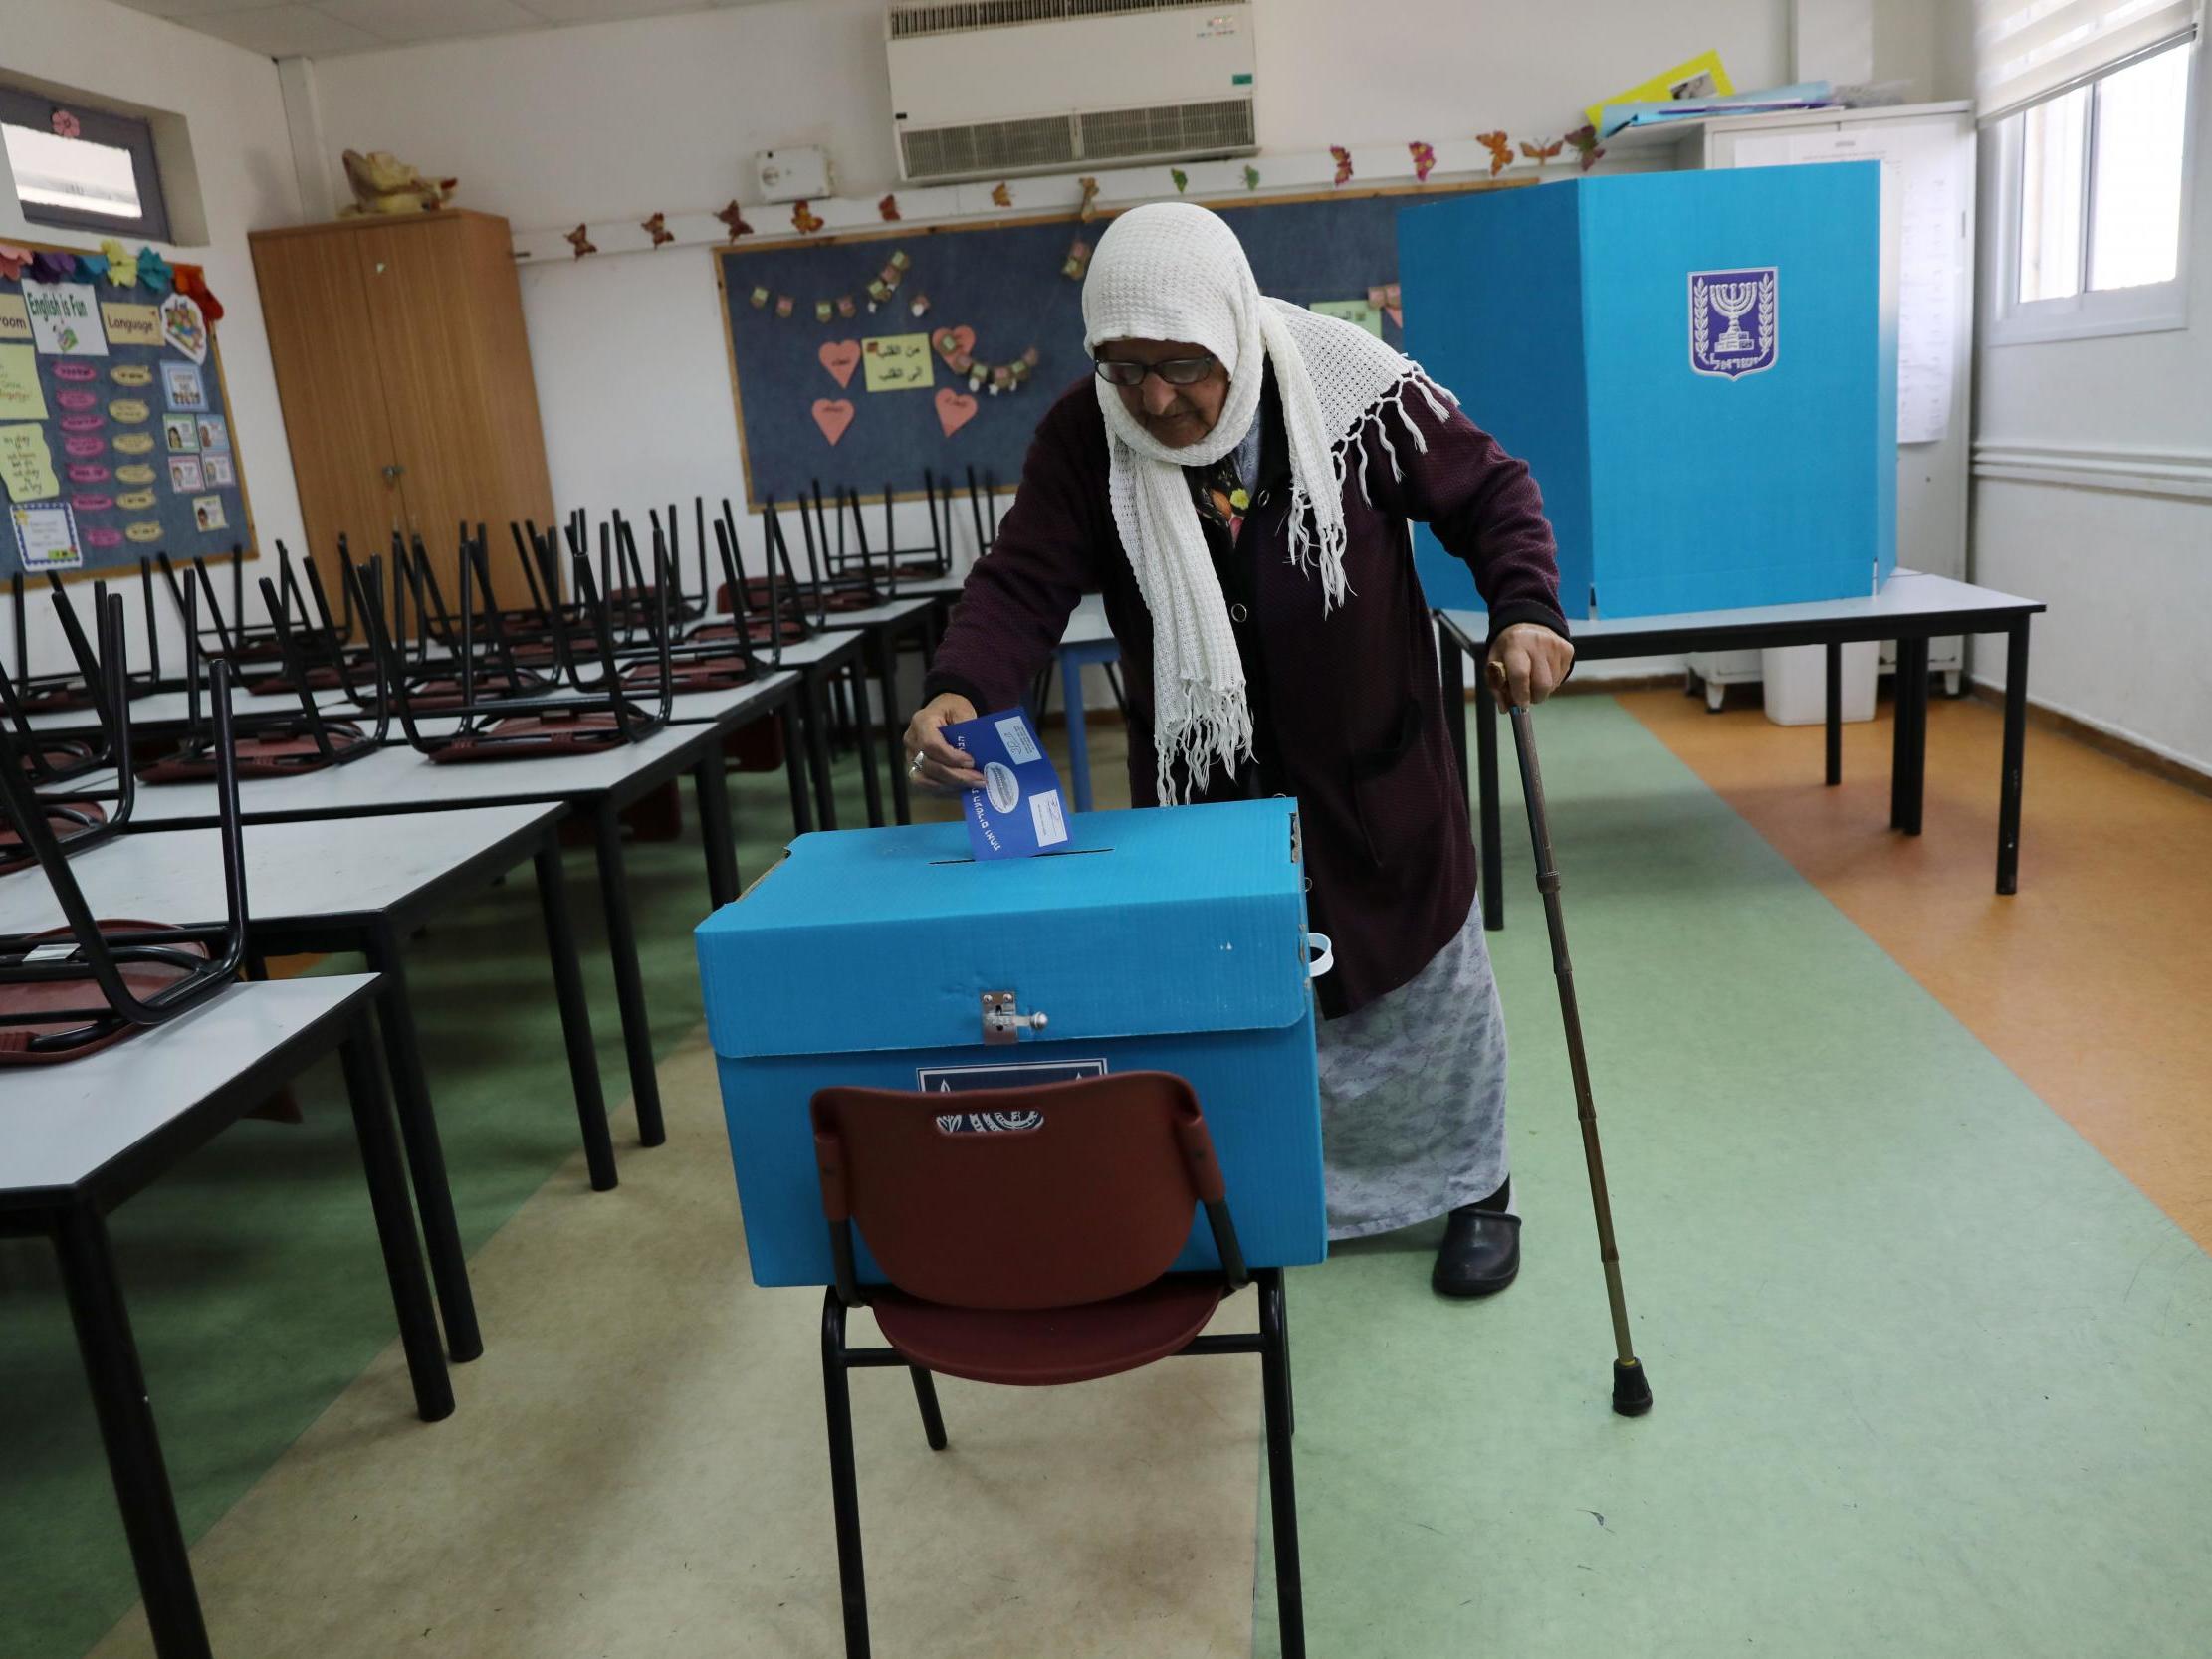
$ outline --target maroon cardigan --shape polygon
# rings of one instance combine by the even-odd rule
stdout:
[[[1558,602],[1555,543],[1529,471],[1456,410],[1439,421],[1417,394],[1406,401],[1427,450],[1391,416],[1399,477],[1372,432],[1366,437],[1367,495],[1349,478],[1344,495],[1350,599],[1325,617],[1317,580],[1289,562],[1289,467],[1271,384],[1264,402],[1260,482],[1236,546],[1254,594],[1243,640],[1256,717],[1266,726],[1260,747],[1278,773],[1268,784],[1299,799],[1313,929],[1333,937],[1337,967],[1317,985],[1326,1015],[1348,1013],[1412,979],[1465,923],[1476,889],[1465,793],[1452,758],[1430,613],[1414,568],[1408,519],[1419,519],[1472,568],[1494,631],[1523,620],[1568,633]],[[1129,770],[1133,803],[1157,805],[1151,621],[1111,517],[1105,421],[1089,378],[1062,395],[1042,420],[991,551],[971,571],[926,683],[926,695],[964,694],[984,713],[1015,706],[1049,658],[1082,594],[1099,591],[1121,651],[1130,720]],[[1193,799],[1236,798],[1253,786],[1216,771]],[[1207,524],[1217,562],[1229,555],[1225,529]]]

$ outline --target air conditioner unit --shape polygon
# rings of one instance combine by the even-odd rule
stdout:
[[[1255,5],[1243,0],[918,0],[889,6],[887,47],[901,177],[910,182],[990,177],[1245,154],[1256,150],[1253,114]]]

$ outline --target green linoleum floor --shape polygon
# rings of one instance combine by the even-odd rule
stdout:
[[[203,1534],[393,1337],[392,1313],[334,1058],[300,1080],[304,1126],[247,1121],[220,1136],[117,1211],[111,1222],[127,1301],[187,1540]],[[407,946],[412,996],[464,1243],[473,1253],[577,1147],[577,1132],[533,877],[527,860],[503,883],[456,910]],[[136,1600],[136,1590],[50,1247],[42,1240],[0,1240],[0,1655],[8,1659],[77,1659]],[[704,867],[688,788],[684,840],[629,845],[627,866],[656,1050],[665,1055],[702,1017],[689,929],[707,910]],[[610,1112],[628,1092],[592,856],[583,848],[566,855],[567,880]],[[790,820],[781,772],[732,775],[742,879],[751,882],[779,854]],[[864,822],[857,769],[848,762],[839,775],[843,821]],[[645,1156],[626,1106],[613,1121],[617,1158]],[[499,1309],[479,1304],[487,1346],[499,1344]],[[332,957],[331,970],[358,971],[358,958]]]
[[[1511,1133],[1525,1255],[1519,1284],[1486,1304],[1440,1303],[1425,1283],[1435,1227],[1347,1249],[1291,1279],[1307,1620],[1312,1653],[1407,1658],[1724,1654],[2183,1658],[2212,1652],[2212,1262],[1610,699],[1579,698],[1542,712],[1546,777],[1631,1311],[1658,1403],[1639,1421],[1607,1409],[1611,1340],[1551,969],[1516,784],[1508,797],[1507,932],[1491,936],[1512,1037]],[[1261,1582],[1254,1650],[1276,1652],[1272,1583]]]

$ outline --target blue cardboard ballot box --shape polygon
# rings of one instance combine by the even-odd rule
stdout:
[[[1315,1031],[1295,802],[1274,800],[1079,815],[1067,849],[1024,860],[974,862],[961,823],[804,835],[749,894],[701,923],[695,936],[753,1272],[760,1285],[827,1284],[833,1277],[807,1111],[812,1092],[833,1084],[926,1091],[946,1133],[988,1133],[998,1127],[958,1111],[960,1092],[1134,1070],[1173,1071],[1191,1082],[1209,1122],[1242,1249],[1252,1266],[1316,1263],[1326,1251]],[[1218,1264],[1195,1205],[1193,1237],[1178,1267]],[[863,1251],[862,1278],[882,1278]]]
[[[1474,194],[1400,211],[1397,231],[1408,349],[1484,430],[1531,467],[1557,535],[1565,615],[1621,617],[1860,596],[1877,591],[1895,564],[1895,324],[1881,279],[1880,162],[1623,175]],[[1480,608],[1470,571],[1422,528],[1416,556],[1429,603],[1439,608]]]

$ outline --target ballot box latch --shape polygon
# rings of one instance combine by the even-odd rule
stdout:
[[[981,994],[983,1040],[988,1045],[1006,1045],[1018,1042],[1023,1032],[1040,1033],[1047,1029],[1048,1019],[1043,1012],[1021,1013],[1017,1011],[1015,993],[1008,991],[988,991]]]

